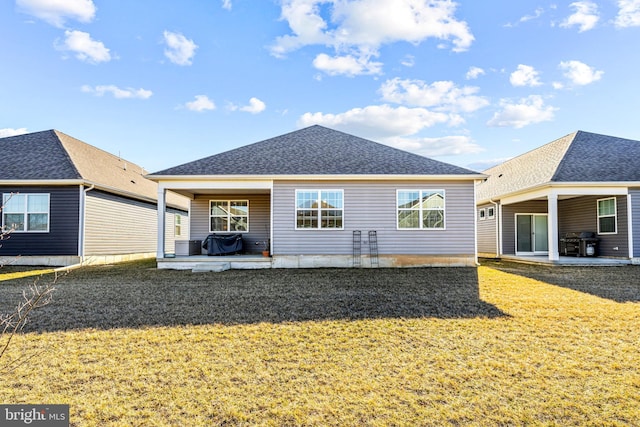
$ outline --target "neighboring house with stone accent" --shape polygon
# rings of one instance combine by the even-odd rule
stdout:
[[[0,259],[6,263],[25,265],[63,265],[108,262],[154,256],[157,243],[157,184],[145,178],[146,172],[140,166],[106,152],[56,130],[48,130],[0,139],[0,192],[2,196],[2,228],[11,231],[5,240],[0,241]],[[165,242],[166,248],[173,248],[174,240],[188,235],[188,199],[170,192],[162,204],[166,219]]]
[[[560,254],[560,240],[566,233],[593,232],[598,240],[597,256],[634,260],[640,260],[640,141],[632,140],[578,131],[484,171],[488,178],[477,187],[478,248],[481,256],[498,257],[505,255],[545,255],[552,261],[558,261]]]
[[[349,267],[356,265],[369,266],[369,231],[376,231],[379,266],[475,266],[477,262],[474,189],[476,181],[484,179],[482,174],[324,127],[316,125],[151,174],[146,176],[159,184],[158,205],[164,206],[166,192],[173,191],[191,198],[189,240],[203,240],[210,234],[241,234],[246,252],[260,251],[259,242],[268,242],[272,267]],[[163,209],[159,209],[157,259],[159,268],[178,268],[172,253],[165,245],[166,216]],[[360,246],[361,253],[357,255],[354,246]]]

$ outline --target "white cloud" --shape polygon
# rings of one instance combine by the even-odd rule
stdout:
[[[194,101],[186,102],[185,107],[189,110],[199,112],[210,110],[214,110],[216,107],[213,101],[209,99],[207,95],[196,95]]]
[[[92,39],[89,33],[75,30],[71,31],[66,29],[64,42],[60,43],[56,42],[55,46],[57,50],[74,52],[77,59],[86,62],[94,64],[102,62],[109,62],[112,58],[110,51],[103,43]]]
[[[615,22],[616,27],[621,28],[640,26],[640,0],[618,0],[619,11],[617,16]]]
[[[8,137],[13,136],[24,134],[28,132],[26,128],[16,128],[18,129],[10,128],[2,128],[4,129],[0,129],[0,138]]]
[[[491,120],[487,121],[488,126],[521,128],[529,125],[546,121],[551,121],[554,117],[554,112],[557,108],[550,106],[546,106],[541,96],[535,95],[530,95],[529,97],[521,99],[515,103],[503,99],[500,103],[502,110],[495,113]]]
[[[187,65],[191,65],[193,57],[198,46],[193,41],[188,39],[183,34],[168,31],[164,31],[164,42],[166,43],[167,47],[164,52],[165,56],[173,63],[184,66]]]
[[[230,10],[232,9],[232,5],[231,0],[222,0],[222,5],[223,9]]]
[[[579,32],[584,32],[593,29],[599,20],[598,7],[596,3],[586,0],[588,1],[579,1],[571,3],[570,7],[576,11],[564,20],[560,25],[561,27],[568,28],[575,26],[579,26]]]
[[[474,38],[466,22],[457,20],[455,16],[456,3],[449,0],[388,0],[383,2],[376,0],[345,1],[341,0],[282,0],[281,19],[287,21],[292,34],[277,37],[270,50],[273,56],[283,57],[288,53],[309,45],[323,45],[334,49],[337,57],[367,58],[378,55],[378,49],[383,45],[403,41],[417,45],[430,37],[451,42],[452,50],[457,52],[468,50]],[[364,73],[371,73],[369,66],[361,69]]]
[[[237,111],[237,110],[253,114],[257,114],[263,112],[266,108],[266,104],[262,101],[256,97],[252,97],[249,101],[249,105],[243,106],[237,106],[233,104],[229,104],[229,109],[233,111]]]
[[[476,154],[485,150],[473,142],[469,136],[461,135],[455,136],[448,136],[437,138],[404,138],[400,137],[386,138],[380,141],[397,148],[430,157],[469,154]]]
[[[565,71],[564,76],[570,80],[575,85],[581,85],[581,86],[590,84],[600,79],[604,73],[603,71],[597,71],[592,67],[579,61],[572,60],[570,61],[564,61],[559,64],[559,68]]]
[[[312,113],[306,113],[299,119],[298,124],[302,127],[318,124],[341,129],[365,137],[373,137],[377,138],[412,135],[426,128],[442,123],[447,123],[450,119],[448,115],[444,113],[430,111],[424,108],[393,107],[385,104],[352,109],[343,113],[336,114]]]
[[[303,127],[318,124],[330,127],[354,134],[398,148],[428,156],[434,156],[476,153],[483,150],[466,136],[453,136],[441,138],[432,138],[410,137],[421,131],[435,125],[449,122],[450,118],[447,114],[422,108],[393,107],[385,104],[356,108],[339,114],[307,113],[300,117],[298,121],[298,126]]]
[[[48,23],[59,28],[64,27],[66,19],[73,19],[85,23],[91,22],[95,16],[96,8],[92,0],[16,0],[16,4],[20,10],[28,14],[43,20]]]
[[[406,67],[413,67],[415,64],[415,57],[412,55],[407,55],[401,60],[401,64]]]
[[[381,74],[382,70],[382,63],[378,62],[370,62],[368,58],[361,57],[357,58],[351,55],[331,57],[326,54],[322,53],[317,55],[313,62],[315,68],[328,74],[333,76],[338,75],[345,75],[351,77],[358,75],[369,74]]]
[[[526,15],[521,17],[518,21],[514,23],[510,22],[504,25],[504,27],[510,28],[518,26],[521,23],[527,22],[528,21],[537,19],[542,16],[545,12],[543,8],[540,7],[536,9],[532,15]]]
[[[538,75],[539,73],[531,66],[527,65],[519,64],[516,71],[513,72],[510,76],[510,83],[514,86],[532,86],[530,87],[538,86],[542,84],[539,80]]]
[[[387,81],[382,84],[380,90],[383,100],[399,104],[404,104],[421,107],[433,107],[436,111],[453,112],[455,113],[460,112],[469,113],[489,105],[489,101],[484,97],[476,95],[480,88],[468,86],[459,87],[450,81],[439,81],[429,84],[420,80],[404,80],[396,78]],[[462,121],[461,117],[458,121]]]
[[[484,69],[481,68],[476,66],[471,66],[464,77],[468,80],[477,79],[480,75],[484,75],[485,73]]]
[[[154,95],[152,91],[144,89],[125,88],[123,89],[113,85],[100,85],[93,87],[84,84],[81,89],[83,92],[95,94],[97,96],[103,96],[108,93],[112,94],[113,97],[117,99],[147,99]]]

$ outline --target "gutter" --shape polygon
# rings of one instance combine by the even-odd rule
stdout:
[[[495,210],[494,214],[496,222],[496,258],[500,258],[500,254],[501,228],[501,212],[499,212],[499,207],[498,203],[492,200],[492,198],[489,198],[489,202],[495,205]]]
[[[316,181],[331,180],[350,180],[354,181],[361,180],[430,180],[451,181],[470,180],[481,180],[487,178],[487,175],[476,173],[475,174],[437,175],[429,174],[421,175],[409,174],[405,175],[397,174],[373,174],[369,175],[353,174],[338,174],[334,175],[328,174],[324,175],[316,174],[284,175],[175,175],[145,175],[144,177],[153,181],[172,181],[176,182],[183,181],[259,181],[282,180],[312,180]]]
[[[84,257],[85,230],[86,206],[86,197],[87,193],[95,188],[95,184],[91,184],[91,186],[83,189],[81,185],[81,190],[79,212],[80,216],[79,227],[78,253],[82,260]]]

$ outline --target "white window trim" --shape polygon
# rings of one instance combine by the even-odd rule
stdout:
[[[596,206],[597,221],[598,235],[613,235],[618,234],[617,209],[617,197],[606,197],[608,198],[597,199]],[[600,232],[600,218],[612,217],[610,216],[614,216],[614,222],[615,232]],[[614,200],[614,215],[600,215],[599,208],[599,203],[606,200]]]
[[[483,221],[487,219],[486,216],[486,212],[485,208],[480,208],[478,212],[478,219],[481,221]]]
[[[250,229],[250,204],[248,199],[210,199],[208,206],[208,221],[209,233],[221,233],[219,234],[240,233],[238,234],[248,233]],[[242,231],[233,230],[221,231],[215,231],[211,229],[211,219],[216,216],[211,214],[211,207],[213,202],[224,202],[228,204],[229,207],[232,202],[247,202],[247,216],[246,214],[247,221],[247,225],[246,230]],[[230,218],[233,215],[229,212],[227,217],[229,219],[227,223],[228,227],[231,223]]]
[[[495,209],[494,207],[490,207],[488,208],[487,209],[487,216],[486,214],[487,219],[494,219],[495,217]]]
[[[295,230],[306,231],[337,231],[344,230],[345,220],[345,212],[344,189],[309,189],[301,188],[294,190],[294,202],[295,206],[294,211],[294,224]],[[342,210],[342,227],[322,227],[322,219],[321,215],[322,211],[321,204],[316,208],[318,212],[318,227],[313,228],[307,227],[298,227],[297,219],[299,210],[313,210],[311,209],[298,209],[298,192],[318,192],[318,199],[321,199],[321,192],[337,192],[341,194],[342,198],[342,208],[338,209],[325,209],[328,210]]]
[[[396,189],[396,203],[395,207],[396,215],[396,229],[399,231],[413,231],[417,230],[434,231],[445,231],[447,226],[446,221],[446,199],[446,190],[442,189],[430,189],[423,188],[419,189]],[[442,192],[444,200],[443,215],[443,227],[439,228],[429,228],[423,227],[423,213],[424,209],[420,208],[419,211],[419,228],[403,228],[399,227],[399,217],[398,212],[400,210],[398,207],[399,192],[414,192],[419,190],[421,200],[423,192]]]
[[[21,230],[9,228],[4,222],[5,214],[4,208],[1,213],[2,217],[2,226],[3,230],[10,231],[13,233],[50,233],[50,227],[51,218],[50,209],[50,193],[3,193],[2,204],[9,198],[13,196],[24,196],[25,204],[22,212],[5,212],[8,213],[16,213],[24,215],[24,228]],[[28,197],[32,195],[37,196],[47,196],[47,212],[28,212]],[[47,226],[46,230],[28,230],[28,213],[37,214],[47,214]]]

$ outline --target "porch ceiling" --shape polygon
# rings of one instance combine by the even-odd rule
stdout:
[[[173,189],[169,188],[169,190],[185,196],[191,198],[197,195],[201,195],[214,194],[218,195],[221,194],[240,195],[245,194],[270,194],[270,189],[253,189],[249,188],[245,189],[212,188],[204,189]]]

